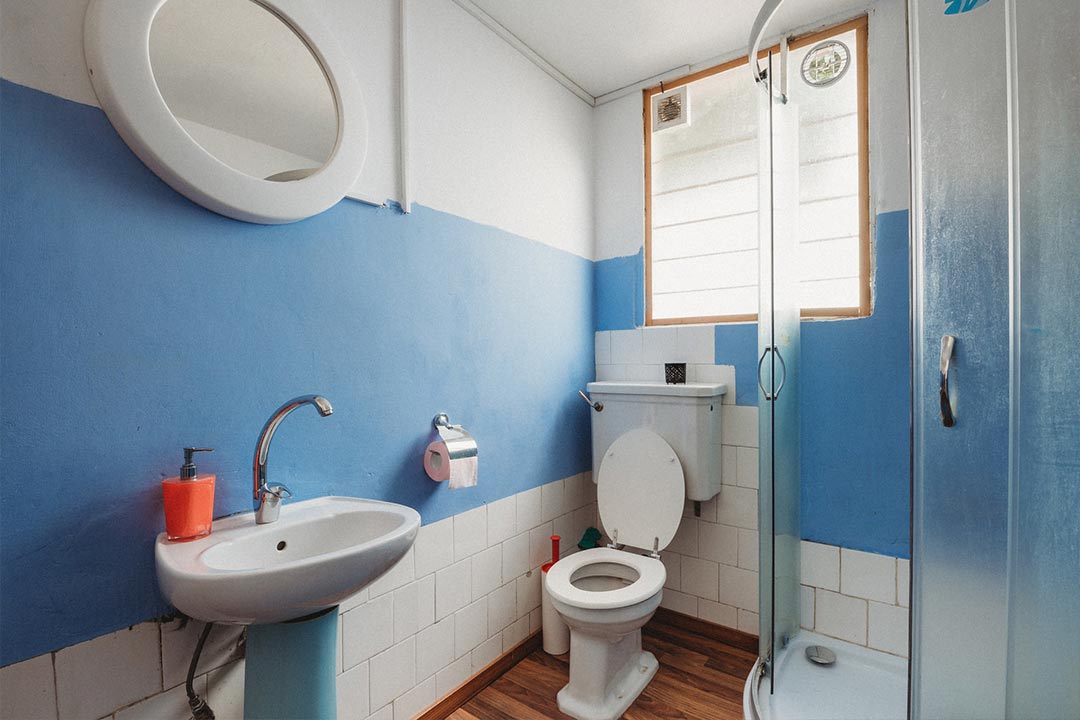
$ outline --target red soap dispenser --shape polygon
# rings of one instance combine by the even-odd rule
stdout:
[[[184,449],[184,463],[179,477],[170,478],[162,481],[167,538],[171,541],[190,541],[210,534],[212,522],[214,494],[216,475],[198,476],[192,457],[195,452],[211,452],[214,448],[197,448],[189,447]]]

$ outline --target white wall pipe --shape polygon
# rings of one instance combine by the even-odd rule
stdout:
[[[400,27],[399,44],[400,53],[399,58],[399,176],[400,202],[403,212],[408,215],[411,211],[411,184],[409,154],[409,141],[410,137],[409,126],[408,57],[408,0],[399,0],[399,23]]]

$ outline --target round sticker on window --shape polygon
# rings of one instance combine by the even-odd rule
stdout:
[[[840,80],[849,67],[850,55],[848,47],[843,43],[836,40],[828,40],[814,46],[805,56],[801,65],[801,74],[805,82],[811,86],[820,87],[828,86]]]

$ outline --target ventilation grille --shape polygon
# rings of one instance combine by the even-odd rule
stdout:
[[[689,124],[690,107],[688,93],[688,86],[684,85],[676,89],[653,96],[652,103],[652,126],[654,132],[678,126]]]

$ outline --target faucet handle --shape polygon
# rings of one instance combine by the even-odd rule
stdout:
[[[287,486],[280,484],[274,484],[270,485],[266,485],[263,489],[265,494],[272,495],[280,500],[281,499],[289,499],[293,497],[291,490]]]

